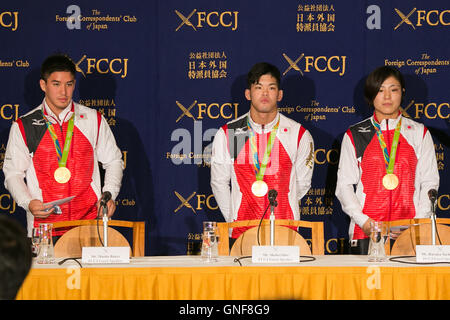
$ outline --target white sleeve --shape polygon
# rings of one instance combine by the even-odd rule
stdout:
[[[360,172],[356,156],[355,149],[347,133],[343,137],[340,155],[339,165],[337,175],[336,196],[340,202],[343,210],[350,218],[354,220],[356,224],[362,227],[369,217],[362,212],[362,206],[356,195],[354,186],[358,184],[360,180]]]
[[[101,124],[100,124],[98,140],[96,148],[97,159],[102,163],[103,168],[105,169],[105,173],[103,191],[109,191],[112,195],[112,199],[116,198],[120,191],[121,184],[124,166],[122,158],[122,154],[116,143],[114,136],[105,118],[102,116]]]
[[[313,139],[310,133],[306,130],[303,134],[298,147],[297,152],[296,159],[294,164],[296,172],[297,199],[300,200],[308,191],[311,187],[311,181],[313,172],[314,164],[314,144]]]
[[[18,205],[28,211],[29,202],[33,199],[24,180],[27,171],[32,165],[32,158],[24,141],[17,122],[14,122],[11,127],[5,154],[5,157],[3,165],[3,170],[5,177],[4,185]]]
[[[421,147],[420,156],[417,163],[416,176],[416,187],[419,191],[418,208],[415,218],[425,218],[430,216],[431,212],[431,206],[428,194],[428,190],[433,189],[438,190],[439,184],[439,175],[434,145],[430,132],[427,131],[423,139]]]
[[[227,145],[227,137],[222,127],[216,134],[212,146],[211,169],[211,179],[210,183],[214,196],[224,218],[228,222],[232,222],[231,201],[231,189],[230,185],[233,162],[230,156]]]

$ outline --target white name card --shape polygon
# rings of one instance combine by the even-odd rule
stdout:
[[[252,246],[252,263],[294,263],[300,261],[300,248],[297,246]]]
[[[107,264],[126,263],[130,263],[130,247],[82,247],[82,263],[91,264]]]
[[[416,262],[450,262],[450,245],[416,245]]]

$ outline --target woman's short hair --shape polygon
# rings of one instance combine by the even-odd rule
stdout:
[[[373,106],[373,102],[380,89],[381,86],[384,81],[391,76],[398,80],[401,86],[402,94],[402,101],[403,99],[405,87],[405,84],[403,76],[398,69],[393,67],[387,66],[383,66],[377,68],[369,74],[366,80],[364,90],[364,95],[365,99],[369,106]]]

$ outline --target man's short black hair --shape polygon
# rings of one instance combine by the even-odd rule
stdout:
[[[382,84],[385,80],[391,76],[398,80],[401,86],[402,94],[402,100],[403,100],[405,84],[403,76],[400,71],[396,68],[388,66],[383,66],[377,68],[369,74],[367,78],[365,83],[364,94],[365,99],[369,106],[373,106],[373,102],[379,91]]]
[[[277,67],[271,64],[265,62],[261,62],[254,65],[249,72],[247,76],[247,88],[250,89],[251,85],[256,83],[259,81],[260,77],[264,75],[269,74],[275,78],[276,79],[278,88],[280,88],[280,84],[281,80],[280,72]]]
[[[30,269],[32,260],[31,243],[28,239],[25,230],[20,223],[13,219],[3,215],[0,215],[0,300],[11,300],[15,299],[16,295],[28,273]]]
[[[71,58],[66,55],[62,54],[56,54],[46,58],[41,67],[41,76],[40,74],[41,79],[46,81],[50,75],[54,72],[61,71],[66,71],[71,73],[75,77],[76,72],[76,68],[74,63]]]

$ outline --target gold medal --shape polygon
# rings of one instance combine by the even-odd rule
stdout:
[[[266,183],[265,182],[261,180],[256,180],[252,185],[251,189],[253,194],[257,197],[261,197],[265,196],[268,191],[268,187]]]
[[[398,177],[394,174],[387,174],[383,177],[382,182],[383,186],[388,190],[392,190],[398,187],[399,181]]]
[[[55,180],[59,183],[66,183],[70,180],[71,176],[71,174],[70,170],[65,167],[59,167],[59,168],[55,170],[54,175]]]

